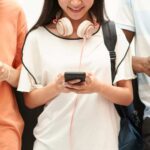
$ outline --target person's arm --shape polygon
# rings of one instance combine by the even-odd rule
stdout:
[[[150,75],[150,56],[146,57],[142,57],[134,56],[132,58],[132,66],[135,73],[144,73],[148,75],[149,77]],[[136,33],[127,30],[123,30],[129,43],[131,43],[132,40],[135,34]]]
[[[53,98],[54,98],[61,93],[68,93],[69,91],[70,90],[66,88],[64,80],[64,76],[61,74],[57,76],[56,80],[55,80],[47,85],[43,87],[39,88],[37,88],[29,92],[24,92],[24,97],[25,103],[27,107],[32,109],[33,108],[37,108],[35,107],[41,106],[47,103],[48,102],[53,100]]]
[[[16,50],[16,55],[15,53],[14,59],[12,65],[9,65],[4,62],[0,61],[0,82],[4,81],[9,83],[12,87],[17,87],[20,73],[21,61],[21,57],[22,47],[24,42],[25,36],[27,32],[27,25],[24,13],[22,8],[20,7],[17,8],[20,9],[16,12],[18,12],[18,16],[16,16],[16,20],[15,20],[17,23],[16,27],[13,28],[17,29],[15,34],[16,38],[17,41],[15,46]]]
[[[26,34],[27,34],[27,24],[25,15],[23,10],[20,5],[20,8],[18,16],[17,32],[17,41],[16,50],[16,54],[13,61],[12,67],[8,68],[10,69],[9,75],[9,79],[7,80],[6,81],[11,85],[14,87],[17,87],[18,85],[18,84],[20,73],[22,61],[21,63],[22,51],[22,50]]]
[[[15,69],[12,67],[2,62],[0,62],[0,82],[4,81],[8,82],[11,86],[16,87],[17,87],[19,77],[20,71],[20,69]]]
[[[66,84],[66,87],[70,89],[74,92],[78,94],[94,93],[98,93],[107,99],[116,104],[124,105],[128,105],[132,102],[133,98],[133,94],[131,80],[122,80],[117,82],[117,86],[114,86],[98,80],[92,74],[88,74],[87,73],[85,82],[82,82],[84,83],[79,85],[73,84]]]
[[[117,83],[117,86],[113,86],[102,82],[95,79],[93,75],[89,74],[87,74],[85,82],[84,82],[80,84],[76,84],[74,83],[78,83],[77,80],[71,81],[70,81],[67,83],[64,82],[64,78],[63,75],[59,76],[56,81],[53,82],[44,87],[36,89],[30,92],[25,92],[24,94],[24,98],[26,106],[30,108],[35,108],[42,105],[46,104],[46,103],[51,101],[57,96],[61,93],[66,93],[73,92],[79,94],[85,94],[98,93],[103,96],[107,99],[114,103],[124,105],[128,105],[132,102],[133,98],[132,89],[132,85],[130,80],[126,80],[120,81]]]
[[[60,93],[58,92],[60,92],[55,84],[50,84],[46,86],[41,88],[34,89],[34,90],[30,92],[26,92],[22,95],[24,95],[25,104],[28,108],[32,109],[33,108],[37,108],[35,107],[41,106],[45,104],[50,101]]]
[[[144,73],[148,75],[149,77],[150,75],[150,56],[146,57],[142,57],[134,56],[132,58],[132,63],[133,69],[135,73]]]
[[[134,32],[123,29],[123,33],[124,32],[127,39],[129,43],[131,43],[135,34]]]
[[[133,97],[132,84],[130,80],[121,80],[123,81],[119,81],[117,84],[117,86],[108,85],[106,84],[101,84],[103,85],[99,86],[99,90],[98,91],[105,97],[111,101],[116,104],[128,106],[133,101]]]

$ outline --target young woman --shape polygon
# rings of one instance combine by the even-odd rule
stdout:
[[[116,86],[112,86],[111,79],[110,58],[108,50],[105,46],[101,26],[104,21],[104,13],[103,15],[104,4],[104,0],[45,0],[44,7],[40,18],[37,23],[29,33],[26,40],[23,51],[23,57],[24,67],[22,68],[18,90],[23,91],[26,105],[31,108],[34,108],[45,104],[44,110],[38,119],[38,123],[34,130],[34,134],[36,138],[34,145],[34,150],[111,150],[118,150],[119,117],[113,104],[129,105],[132,101],[132,88],[130,79],[134,78],[131,66],[131,56],[129,52],[119,67],[114,82]],[[116,48],[115,50],[117,54],[116,63],[117,67],[126,52],[128,47],[128,43],[124,35],[118,28],[117,33],[118,38]],[[85,81],[82,82],[78,79],[65,82],[64,72],[68,71],[79,71],[86,72]]]

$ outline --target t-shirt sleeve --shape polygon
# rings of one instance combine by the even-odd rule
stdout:
[[[18,8],[20,9],[18,14],[17,27],[17,42],[16,53],[15,57],[13,61],[13,67],[16,68],[19,66],[20,66],[21,62],[22,49],[25,38],[27,31],[27,25],[25,15],[22,9],[23,8]]]
[[[115,20],[116,23],[118,27],[122,28],[123,29],[129,30],[134,32],[135,30],[135,28],[133,16],[133,8],[131,0],[119,0],[118,3],[118,7],[117,14],[114,20]]]
[[[132,67],[132,52],[129,48],[129,44],[122,30],[117,28],[117,41],[115,50],[116,52],[116,68],[117,70],[116,75],[114,80],[114,84],[116,84],[118,81],[123,80],[127,80],[134,79],[135,77]]]
[[[25,43],[23,49],[22,56],[22,60],[23,64],[21,70],[20,77],[18,85],[18,91],[26,92],[30,92],[31,91],[35,88],[37,88],[41,80],[41,70],[42,72],[40,61],[40,55],[38,49],[38,45],[36,39],[36,35],[33,34],[34,31],[33,31],[29,33],[25,41]]]

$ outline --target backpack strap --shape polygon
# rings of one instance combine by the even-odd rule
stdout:
[[[108,50],[110,55],[111,65],[112,82],[112,85],[116,74],[115,64],[116,58],[115,48],[117,40],[117,36],[116,31],[115,23],[111,21],[107,21],[102,24],[102,28],[104,39],[105,46],[106,46]],[[131,122],[132,122],[135,127],[139,128],[140,119],[139,118],[136,109],[135,111],[134,103],[133,103],[128,106],[123,106],[115,104],[115,107],[117,111],[121,118],[125,117],[129,118]]]
[[[115,23],[111,21],[106,21],[108,22],[104,22],[102,25],[102,29],[104,38],[105,47],[106,46],[108,50],[110,55],[111,67],[112,83],[112,85],[115,77],[116,72],[115,69],[116,71],[115,67],[116,61],[115,63],[116,59],[115,46],[116,46],[117,38]],[[123,113],[122,111],[122,107],[120,105],[114,104],[117,111],[120,116],[120,117],[125,115],[123,110]]]
[[[107,21],[102,24],[102,28],[104,39],[105,46],[106,46],[109,52],[110,56],[111,63],[111,67],[112,83],[113,83],[115,76],[116,72],[115,71],[115,65],[116,57],[115,48],[117,40],[117,37],[115,23],[112,21]]]

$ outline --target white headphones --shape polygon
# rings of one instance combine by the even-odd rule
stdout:
[[[79,26],[77,30],[77,35],[81,38],[89,38],[98,28],[99,27],[97,23],[96,17],[92,14],[93,24],[91,21],[87,20],[83,21]],[[71,35],[73,32],[73,28],[70,20],[66,17],[64,17],[60,19],[57,19],[58,18],[60,18],[60,17],[57,16],[56,18],[56,20],[58,21],[55,21],[56,25],[57,32],[62,36],[66,37],[67,36]]]

